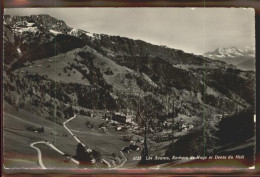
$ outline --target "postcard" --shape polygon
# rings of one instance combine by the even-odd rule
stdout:
[[[170,170],[186,168],[191,169],[245,169],[254,168],[255,160],[255,101],[255,74],[255,11],[251,8],[6,8],[4,12],[3,27],[4,52],[3,67],[3,149],[4,171],[8,173],[40,171],[77,171],[88,172],[98,170],[108,171],[133,170]]]

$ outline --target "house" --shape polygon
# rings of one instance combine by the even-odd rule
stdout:
[[[115,130],[120,131],[126,131],[126,127],[122,126],[119,126],[115,128]]]
[[[122,140],[128,142],[132,141],[133,137],[129,135],[124,135]]]
[[[155,142],[167,141],[171,139],[172,135],[169,133],[163,132],[159,132],[161,133],[157,133],[157,134],[154,138],[153,136],[153,140],[157,141]]]
[[[186,124],[182,124],[181,128],[182,130],[182,131],[187,129],[187,125]]]
[[[118,125],[118,122],[113,120],[110,120],[111,125],[115,125],[113,126]]]
[[[108,120],[112,120],[113,116],[113,113],[109,112],[105,113],[105,119]]]
[[[104,131],[108,130],[107,129],[107,128],[103,126],[104,127],[100,127],[99,130]]]
[[[142,145],[144,143],[144,139],[139,138],[138,137],[137,142],[140,142]]]
[[[214,121],[217,122],[221,121],[221,120],[223,117],[223,115],[221,114],[214,114],[213,117]]]
[[[134,121],[135,116],[134,115],[132,110],[132,112],[127,110],[121,110],[121,112],[106,112],[104,118],[106,120],[110,120],[122,123],[130,123],[134,124],[133,119]]]
[[[132,144],[128,145],[130,146],[126,146],[121,149],[121,151],[126,152],[124,153],[128,153],[132,151],[140,151],[141,149],[138,145]]]
[[[134,130],[138,130],[140,128],[138,126],[134,126],[133,128]]]
[[[188,129],[193,129],[194,126],[191,124],[189,124],[188,127]]]
[[[229,114],[225,113],[223,114],[214,114],[213,117],[214,121],[217,122],[221,121],[222,119],[229,116]]]
[[[122,148],[121,151],[125,152],[126,153],[132,152],[131,151],[130,147],[126,147],[126,146]]]
[[[132,111],[127,110],[129,109],[121,109],[120,112],[113,112],[107,111],[105,114],[104,119],[107,120],[111,120],[116,121],[122,123],[132,123],[130,124],[137,125],[132,121],[135,119],[134,112]]]
[[[130,150],[133,151],[140,151],[140,147],[139,146],[134,144],[130,144],[129,147]]]
[[[168,135],[164,135],[162,136],[158,136],[153,139],[157,142],[167,141],[170,140],[170,136]]]
[[[133,119],[131,115],[127,115],[123,113],[119,112],[115,112],[112,118],[112,120],[113,120],[123,123],[131,123]]]

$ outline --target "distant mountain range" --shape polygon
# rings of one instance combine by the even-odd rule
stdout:
[[[223,61],[229,64],[231,64],[235,66],[240,69],[245,70],[255,70],[255,52],[254,47],[247,47],[244,49],[240,49],[235,47],[232,47],[228,48],[218,48],[215,50],[211,52],[207,52],[203,55],[205,56],[215,60],[218,60]]]

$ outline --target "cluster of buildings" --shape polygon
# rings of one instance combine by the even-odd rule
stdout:
[[[189,129],[192,129],[193,127],[194,126],[190,123],[185,123],[182,118],[178,121],[174,120],[174,122],[170,119],[169,119],[165,121],[161,124],[161,132],[164,129],[171,129],[172,127],[172,123],[175,125],[173,125],[174,127],[173,128],[178,131],[180,132],[181,131],[185,131]]]
[[[177,130],[178,131],[186,131],[193,128],[193,125],[192,124],[188,124],[184,122],[182,118],[181,117],[180,121],[177,122],[175,126],[175,127]]]
[[[152,137],[152,139],[158,142],[164,141],[168,141],[172,139],[172,129],[173,128],[175,132],[186,132],[194,128],[193,124],[189,123],[186,123],[181,117],[181,119],[177,121],[175,119],[174,122],[170,119],[167,120],[161,123],[161,128],[156,130],[160,130],[156,133],[156,136]],[[173,123],[173,127],[172,127],[172,123]]]
[[[230,116],[226,113],[222,114],[214,114],[213,117],[214,121],[217,122],[221,121],[223,118],[228,116]]]
[[[132,123],[135,119],[136,118],[133,111],[129,111],[128,109],[124,110],[120,111],[122,112],[108,112],[106,113],[104,118],[107,120],[111,120],[116,121],[120,123]]]

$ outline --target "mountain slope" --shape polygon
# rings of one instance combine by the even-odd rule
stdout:
[[[237,67],[243,70],[255,70],[255,58],[249,58],[248,60],[244,61],[240,62],[242,63],[237,64]]]
[[[154,45],[140,40],[134,40],[122,37],[91,33],[81,30],[68,27],[64,22],[46,15],[21,17],[15,16],[4,16],[5,56],[5,72],[7,76],[4,80],[5,98],[11,105],[44,105],[54,110],[51,103],[55,99],[61,111],[66,112],[66,104],[92,109],[102,109],[107,108],[111,109],[126,108],[130,105],[124,99],[127,95],[140,93],[144,96],[151,95],[157,105],[161,107],[160,115],[166,115],[166,108],[172,111],[173,104],[180,109],[181,113],[200,117],[203,113],[203,107],[207,107],[209,111],[220,113],[224,110],[231,115],[238,109],[244,109],[254,105],[254,72],[246,72],[238,70],[234,66],[221,61],[214,60],[201,56],[186,53],[180,50],[173,49],[163,46]],[[165,100],[169,94],[172,98],[167,106]],[[128,92],[129,82],[134,93]],[[12,95],[20,96],[15,99]]]

